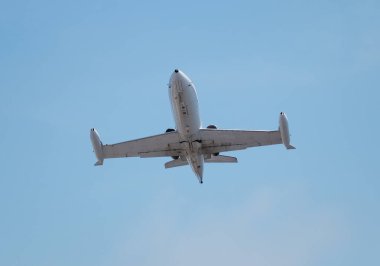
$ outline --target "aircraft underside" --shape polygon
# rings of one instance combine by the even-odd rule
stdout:
[[[281,112],[279,120],[279,129],[270,131],[262,130],[234,130],[218,129],[215,125],[211,125],[206,128],[201,128],[198,105],[198,101],[195,88],[191,80],[182,72],[176,69],[170,78],[169,87],[169,93],[176,129],[168,129],[165,133],[140,139],[113,144],[103,144],[100,139],[99,135],[95,129],[91,129],[90,135],[94,151],[98,161],[94,165],[102,165],[105,159],[113,158],[134,157],[148,158],[155,157],[172,157],[172,160],[165,164],[165,168],[172,168],[186,165],[190,165],[201,184],[203,180],[204,163],[236,163],[237,159],[233,157],[222,155],[220,153],[260,146],[282,144],[288,149],[295,149],[290,143],[290,136],[288,126],[288,121],[285,113]]]

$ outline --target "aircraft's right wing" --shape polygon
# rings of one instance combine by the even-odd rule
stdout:
[[[94,151],[98,160],[95,165],[102,165],[104,160],[108,158],[137,157],[145,158],[150,157],[180,156],[183,155],[183,150],[179,140],[179,136],[178,132],[169,132],[144,138],[124,142],[113,144],[109,144],[103,145],[97,132],[96,129],[91,129],[90,135]]]
[[[103,158],[109,158],[132,157],[143,157],[141,158],[152,157],[177,156],[181,155],[182,151],[179,141],[179,134],[176,132],[171,132],[139,139],[133,140],[115,144],[107,145],[103,145]]]
[[[283,144],[280,131],[258,131],[236,130],[203,129],[200,129],[200,138],[202,142],[202,154],[212,154],[216,153],[229,151],[240,150],[252,147],[279,144]]]

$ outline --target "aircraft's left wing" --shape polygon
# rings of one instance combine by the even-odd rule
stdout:
[[[124,142],[113,144],[107,144],[103,145],[96,130],[92,128],[91,133],[91,139],[93,144],[94,150],[98,159],[97,165],[101,165],[104,159],[111,158],[134,157],[141,157],[143,158],[152,157],[179,156],[182,155],[182,148],[179,142],[179,134],[176,132],[170,132],[139,139]]]
[[[283,143],[282,140],[280,131],[258,131],[236,130],[205,129],[200,129],[200,138],[202,142],[202,154],[212,154],[216,153],[229,151],[240,150],[252,147],[279,144]]]

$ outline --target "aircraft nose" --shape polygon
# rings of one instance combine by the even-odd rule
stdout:
[[[175,69],[171,76],[170,81],[170,83],[174,82],[178,80],[179,80],[181,75],[180,76],[180,71],[177,69]]]
[[[176,68],[172,74],[170,79],[169,84],[172,84],[176,82],[180,82],[182,84],[190,84],[191,82],[191,80],[180,70]]]

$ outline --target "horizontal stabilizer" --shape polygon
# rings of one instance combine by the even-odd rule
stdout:
[[[237,158],[228,156],[218,155],[216,156],[211,156],[211,158],[205,160],[206,163],[237,163]]]
[[[188,164],[187,160],[177,159],[170,161],[166,163],[165,164],[165,168],[170,168],[182,166],[188,165]]]

